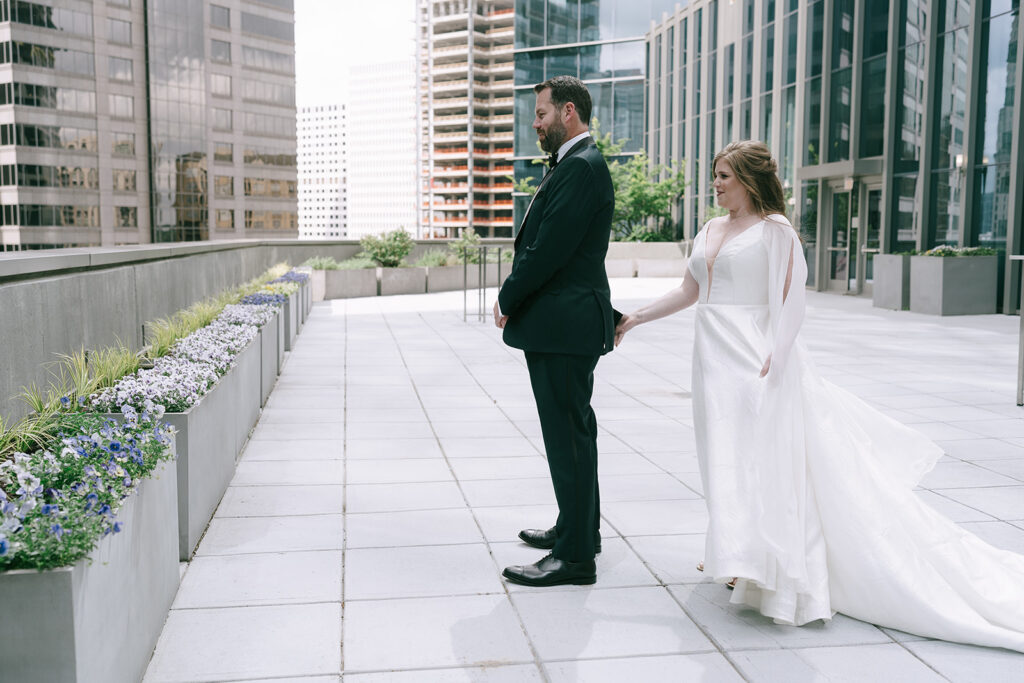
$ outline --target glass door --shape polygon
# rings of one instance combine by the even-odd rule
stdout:
[[[831,237],[828,248],[827,265],[829,273],[829,290],[845,292],[850,290],[851,277],[856,278],[856,230],[851,220],[851,191],[843,191],[833,190],[831,197]]]
[[[864,217],[864,228],[860,231],[862,240],[859,249],[861,256],[858,263],[859,269],[857,275],[858,285],[856,289],[857,293],[871,294],[873,279],[873,261],[874,255],[880,253],[881,239],[881,213],[882,191],[880,185],[865,185],[864,209],[862,213]]]

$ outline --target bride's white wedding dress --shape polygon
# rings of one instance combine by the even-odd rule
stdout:
[[[1024,557],[990,546],[930,508],[912,490],[942,455],[941,449],[925,437],[878,412],[848,392],[821,378],[797,338],[804,311],[806,264],[795,232],[783,216],[772,216],[723,244],[709,274],[705,252],[706,228],[696,237],[689,267],[699,286],[693,365],[693,405],[698,454],[709,517],[704,571],[722,582],[739,577],[731,602],[748,605],[781,623],[798,624],[831,617],[836,611],[871,623],[944,640],[1024,650]],[[793,262],[792,285],[784,298],[785,281],[791,257]],[[758,377],[768,355],[773,359],[766,378]]]

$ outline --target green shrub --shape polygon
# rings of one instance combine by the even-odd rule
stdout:
[[[456,257],[458,263],[463,263],[464,260],[470,263],[479,263],[480,255],[481,238],[472,227],[463,229],[459,238],[449,244],[449,249]]]
[[[984,247],[958,247],[946,245],[941,245],[923,252],[923,255],[943,257],[976,256],[994,255],[998,253],[996,249]]]
[[[456,265],[457,260],[454,255],[448,250],[437,248],[433,248],[426,251],[415,263],[416,266],[423,267],[441,267],[451,265]]]
[[[362,253],[360,253],[354,257],[338,262],[337,269],[344,270],[354,270],[359,269],[374,268],[378,265],[376,261]]]
[[[303,265],[308,266],[316,270],[335,270],[339,268],[339,264],[333,257],[327,256],[316,256],[306,260]]]
[[[368,235],[361,238],[360,243],[367,255],[383,267],[400,267],[415,245],[410,234],[403,229],[399,229],[379,236]]]

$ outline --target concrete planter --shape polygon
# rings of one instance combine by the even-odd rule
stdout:
[[[910,255],[876,254],[873,260],[873,282],[872,299],[874,307],[895,310],[907,310],[910,305]]]
[[[611,242],[606,257],[606,268],[610,277],[681,277],[685,275],[688,262],[686,255],[687,244],[683,242]]]
[[[378,284],[376,268],[353,270],[337,270],[325,271],[325,300],[361,297],[376,296]]]
[[[238,440],[240,403],[240,376],[237,366],[232,366],[214,387],[186,412],[164,413],[162,421],[169,423],[176,429],[175,448],[177,456],[178,522],[178,558],[183,561],[189,560],[233,476],[240,447]],[[121,414],[108,414],[120,420]]]
[[[464,287],[464,270],[462,265],[453,266],[428,267],[426,275],[426,289],[427,293],[462,290]]]
[[[278,375],[280,358],[279,349],[279,341],[281,321],[281,308],[271,320],[260,329],[258,341],[260,348],[260,406],[265,405],[274,386]]]
[[[251,343],[236,356],[233,371],[236,376],[236,394],[235,399],[237,403],[236,420],[236,454],[241,451],[258,419],[263,402],[262,397],[262,348],[259,334]]]
[[[90,557],[71,566],[47,571],[21,570],[0,573],[0,600],[5,618],[0,619],[0,666],[3,680],[25,683],[116,681],[137,681],[142,680],[179,585],[176,469],[169,463],[160,464],[150,479],[145,479],[119,509],[118,518],[124,524],[122,532],[102,538]]]
[[[423,267],[410,267],[406,268],[380,268],[380,295],[421,294],[426,292],[427,268]]]
[[[307,282],[302,285],[301,291],[303,295],[303,309],[302,324],[304,325],[310,314],[312,307],[312,291],[311,280],[307,280]]]
[[[326,276],[326,270],[313,270],[310,277],[312,301],[315,302],[323,301],[325,298]]]
[[[923,255],[910,257],[910,311],[938,315],[992,314],[996,312],[998,265],[997,256],[975,256],[941,257]]]
[[[298,332],[299,308],[299,302],[298,291],[288,296],[285,302],[284,310],[285,330],[285,350],[291,352]]]

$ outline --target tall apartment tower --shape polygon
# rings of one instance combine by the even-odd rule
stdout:
[[[400,61],[352,67],[349,77],[349,99],[346,110],[349,133],[346,137],[348,171],[348,235],[353,238],[403,229],[415,236],[419,235],[417,224],[417,132],[416,69],[412,56]]]
[[[417,47],[420,75],[421,218],[425,237],[455,237],[461,228],[471,227],[482,236],[511,236],[513,228],[512,195],[513,113],[514,109],[513,84],[514,0],[420,0],[417,16]]]
[[[300,239],[342,239],[347,237],[347,170],[346,109],[344,105],[324,105],[299,108],[297,123],[298,145],[298,206]]]
[[[1,249],[109,245],[269,236],[294,237],[297,233],[295,135],[294,17],[292,0],[105,0],[3,0],[0,4],[0,239]]]

